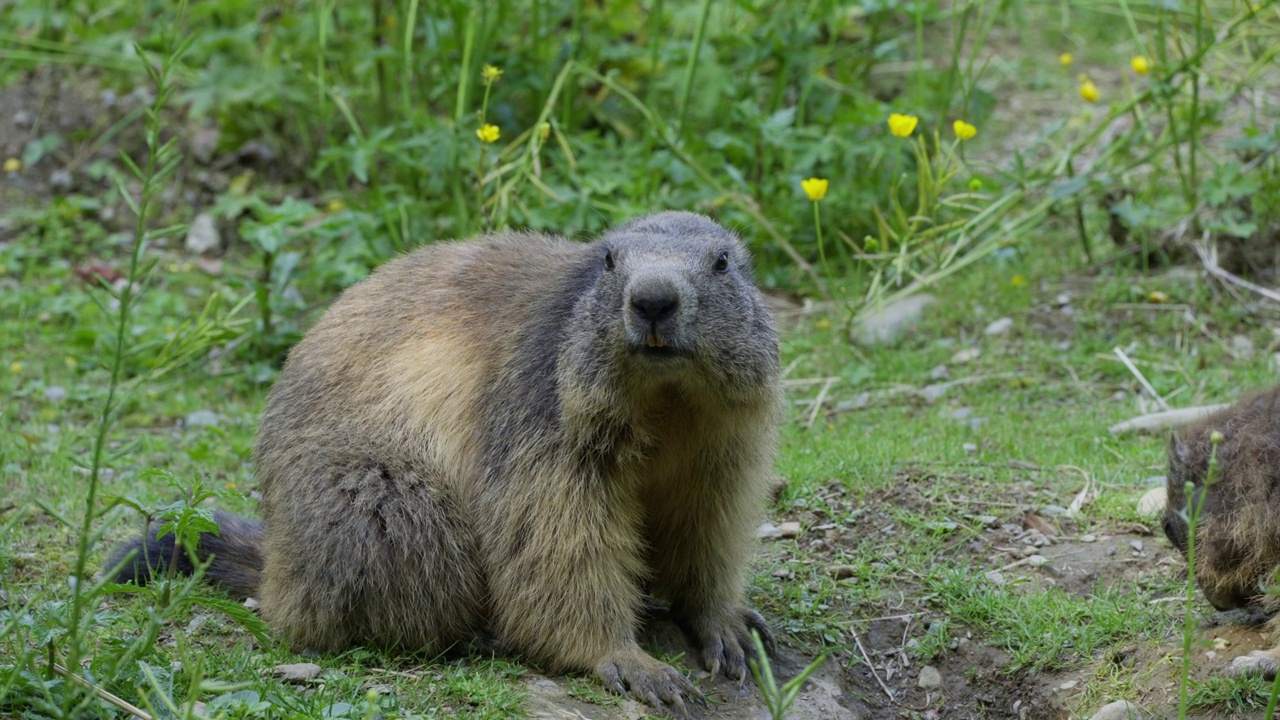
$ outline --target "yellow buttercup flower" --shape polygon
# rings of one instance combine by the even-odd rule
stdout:
[[[829,187],[829,182],[826,178],[814,178],[803,180],[801,184],[802,188],[809,200],[816,202],[821,201],[825,196]]]
[[[1156,290],[1158,291],[1153,291],[1148,294],[1148,302],[1155,304],[1164,304],[1169,302],[1170,298],[1166,293]]]
[[[482,142],[489,143],[496,142],[500,136],[500,129],[495,125],[486,123],[476,130],[476,135]]]
[[[1016,275],[1011,278],[1010,283],[1013,287],[1021,287],[1027,285],[1027,278],[1022,275]]]
[[[1085,100],[1091,103],[1097,102],[1100,98],[1099,92],[1092,80],[1084,79],[1080,87],[1080,96]]]
[[[326,205],[326,210],[331,213],[337,213],[347,208],[346,203],[340,199],[330,199]]]
[[[1073,63],[1074,59],[1072,53],[1062,53],[1059,57],[1059,63],[1062,67],[1066,68],[1070,67]]]
[[[1132,58],[1131,62],[1131,66],[1135,73],[1142,75],[1147,75],[1150,70],[1150,64],[1148,59],[1144,56],[1139,55]]]
[[[22,164],[20,160],[16,158],[9,158],[4,161],[3,166],[3,170],[7,173],[14,173],[22,169]]]
[[[14,374],[19,374],[22,370],[22,363],[14,361],[9,367],[10,372]]]
[[[900,138],[906,138],[910,136],[916,127],[919,120],[916,116],[895,113],[890,115],[887,122],[890,130],[893,135]]]
[[[482,69],[482,78],[486,84],[491,84],[496,81],[502,76],[503,72],[500,68],[489,64],[485,64]]]
[[[976,126],[961,120],[956,120],[953,125],[954,132],[959,140],[963,141],[971,139],[976,136],[977,132]]]

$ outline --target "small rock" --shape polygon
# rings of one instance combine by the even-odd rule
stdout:
[[[771,523],[764,523],[757,529],[757,537],[761,539],[773,539],[781,537],[782,534],[778,527]]]
[[[61,192],[66,192],[70,190],[74,187],[74,178],[71,172],[65,169],[58,169],[50,173],[49,180],[50,186],[55,190]]]
[[[250,610],[257,611],[260,607],[260,602],[256,598],[250,597],[243,601],[243,606]]]
[[[992,585],[1001,586],[1005,584],[1005,579],[1002,573],[996,569],[985,573],[986,578]]]
[[[1143,552],[1144,545],[1141,540],[1134,539],[1134,540],[1129,541],[1130,548],[1131,546],[1135,552]]]
[[[850,578],[855,576],[857,570],[857,566],[846,564],[837,564],[829,567],[828,571],[836,580]]]
[[[954,353],[950,361],[954,364],[966,364],[975,360],[980,357],[981,351],[977,348],[966,348]]]
[[[1255,347],[1253,342],[1249,337],[1242,335],[1235,335],[1231,338],[1230,345],[1233,352],[1239,359],[1251,359],[1255,351]]]
[[[859,344],[871,345],[892,343],[901,337],[921,320],[926,309],[936,301],[935,296],[928,294],[920,294],[906,297],[862,315],[856,322],[852,332],[853,339]]]
[[[1055,505],[1047,505],[1040,508],[1040,514],[1046,516],[1055,516],[1067,514],[1067,508]]]
[[[976,453],[977,449],[977,445],[973,443],[964,443],[962,447],[964,452],[967,454],[972,454]]]
[[[215,126],[202,128],[190,139],[192,155],[202,166],[210,163],[217,149],[220,139],[220,130]]]
[[[295,683],[305,683],[320,676],[323,670],[319,665],[312,663],[280,664],[271,670],[272,674],[286,682]]]
[[[219,253],[223,248],[222,239],[213,216],[207,213],[200,213],[191,221],[184,245],[188,253],[199,255]]]
[[[59,402],[66,398],[67,392],[64,387],[55,385],[56,386],[50,386],[45,389],[43,395],[46,400],[52,402]]]
[[[999,523],[999,518],[992,515],[978,515],[973,517],[974,521],[986,527],[995,528]]]
[[[967,420],[973,413],[973,407],[963,407],[952,411],[950,416],[954,419],[961,420]]]
[[[1091,543],[1096,542],[1097,538],[1095,534],[1087,534],[1080,536],[1079,540],[1083,543]]]
[[[1070,294],[1065,292],[1057,295],[1055,299],[1056,304],[1060,307],[1065,306],[1070,304],[1072,298]]]
[[[782,523],[778,527],[780,537],[787,538],[795,538],[801,533],[801,526],[799,522],[791,521]]]
[[[931,370],[930,375],[930,379],[934,381],[940,381],[948,379],[950,375],[950,372],[946,365],[938,365]]]
[[[199,410],[188,414],[185,419],[185,425],[188,427],[212,427],[217,426],[221,423],[222,417],[214,412],[207,410]]]
[[[942,677],[939,671],[931,665],[926,665],[921,668],[917,681],[917,687],[924,689],[932,689],[940,687],[942,683]]]
[[[991,336],[1002,335],[1008,332],[1013,326],[1013,319],[1009,317],[1003,317],[990,323],[984,330],[984,335]]]
[[[1140,498],[1137,504],[1136,509],[1137,514],[1145,518],[1152,518],[1164,512],[1167,505],[1167,496],[1165,487],[1157,487],[1149,490]]]
[[[1136,706],[1124,700],[1120,700],[1108,704],[1099,709],[1092,717],[1091,720],[1140,720],[1142,716]]]
[[[1048,564],[1048,560],[1044,555],[1034,554],[1028,557],[1028,563],[1033,567],[1041,567]]]
[[[22,128],[29,128],[34,125],[36,118],[35,114],[29,110],[20,110],[12,116],[12,121],[15,126]]]
[[[1060,684],[1057,689],[1065,691],[1073,689],[1077,685],[1079,681],[1077,680],[1070,680]]]
[[[923,399],[928,403],[932,404],[942,397],[949,390],[949,385],[942,383],[926,385],[920,392]]]

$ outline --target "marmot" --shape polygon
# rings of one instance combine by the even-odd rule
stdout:
[[[672,614],[695,642],[705,668],[742,681],[757,629],[772,648],[773,637],[761,615],[740,605],[748,563],[770,486],[781,402],[778,338],[773,317],[753,280],[748,254],[735,235],[701,215],[670,211],[633,220],[588,244],[551,236],[511,232],[428,246],[386,264],[342,294],[290,354],[269,396],[254,448],[263,526],[223,515],[222,536],[202,539],[200,553],[215,556],[207,574],[234,594],[257,596],[266,622],[294,647],[333,652],[356,645],[438,652],[484,637],[557,670],[594,670],[609,688],[653,704],[678,706],[696,690],[677,672],[640,649],[635,635],[644,592],[670,602]],[[162,562],[173,552],[150,537],[146,555]],[[120,576],[144,581],[148,569],[137,559]],[[143,547],[142,539],[118,550],[112,567]]]
[[[1192,483],[1191,504],[1199,505],[1195,539],[1194,576],[1206,599],[1218,610],[1248,608],[1274,615],[1280,608],[1280,597],[1267,592],[1276,583],[1280,562],[1280,386],[1248,396],[1191,427],[1171,436],[1168,449],[1167,504],[1162,526],[1169,540],[1186,557],[1188,549],[1188,497],[1184,486]],[[1242,657],[1232,664],[1238,669],[1248,665],[1274,677],[1280,647],[1244,663]],[[1220,433],[1214,478],[1206,488],[1205,482],[1213,449],[1212,433]],[[1280,629],[1273,618],[1272,628]]]

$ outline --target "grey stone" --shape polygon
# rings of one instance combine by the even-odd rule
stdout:
[[[295,683],[304,683],[319,677],[323,671],[321,667],[313,663],[282,664],[271,669],[272,674],[286,682]]]
[[[1099,709],[1091,718],[1091,720],[1140,720],[1142,716],[1137,707],[1125,700],[1119,700],[1108,704]]]
[[[940,687],[942,683],[942,677],[939,671],[931,665],[924,665],[920,671],[917,680],[917,687],[924,689],[934,689]]]
[[[222,239],[215,220],[212,215],[205,213],[200,213],[191,221],[184,245],[187,253],[202,255],[220,253],[223,248]]]
[[[43,393],[45,400],[52,402],[59,402],[66,398],[67,392],[64,387],[55,385],[47,387]]]
[[[208,410],[199,410],[188,414],[185,419],[185,425],[188,427],[194,427],[217,426],[221,423],[222,418],[218,414]]]
[[[765,523],[758,528],[757,533],[757,537],[763,539],[773,539],[781,537],[782,534],[778,527],[771,523]]]
[[[1012,318],[1008,317],[1003,317],[990,323],[984,330],[984,334],[989,336],[1002,335],[1008,332],[1012,327],[1014,322]]]
[[[925,310],[936,302],[936,298],[928,293],[906,297],[864,313],[858,319],[852,331],[854,341],[863,345],[887,344],[895,341],[901,337],[921,320]]]

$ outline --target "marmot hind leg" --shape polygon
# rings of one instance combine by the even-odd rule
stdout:
[[[294,648],[325,651],[365,645],[408,652],[438,653],[469,642],[483,631],[487,612],[483,576],[478,564],[473,532],[462,511],[441,485],[410,471],[395,472],[381,463],[372,463],[323,482],[325,487],[303,502],[317,505],[297,513],[290,498],[275,499],[267,514],[267,548],[261,600],[263,616]]]

